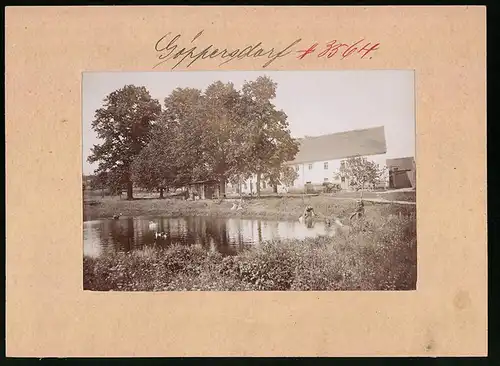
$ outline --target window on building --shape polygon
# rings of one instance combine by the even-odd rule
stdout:
[[[309,164],[308,169],[311,170],[313,169],[313,164]]]
[[[324,162],[324,169],[327,170],[328,170],[328,162]]]
[[[341,182],[344,183],[345,181],[345,177],[341,177]]]

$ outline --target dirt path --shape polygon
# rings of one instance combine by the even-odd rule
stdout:
[[[393,204],[414,205],[416,205],[416,202],[406,201],[398,201],[388,200],[380,198],[363,198],[363,201],[378,203]],[[339,200],[348,200],[355,201],[359,200],[359,198],[345,197],[329,197],[330,199]]]

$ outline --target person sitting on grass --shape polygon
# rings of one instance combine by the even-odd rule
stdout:
[[[351,220],[354,218],[358,218],[358,219],[364,216],[364,204],[363,200],[359,200],[358,203],[358,205],[354,213],[350,216],[349,220]]]

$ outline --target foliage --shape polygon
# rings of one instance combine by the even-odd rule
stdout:
[[[293,185],[295,181],[298,177],[298,173],[297,172],[293,167],[284,165],[286,166],[283,166],[280,179],[282,183],[289,187]]]
[[[283,163],[293,158],[298,150],[298,143],[291,138],[285,113],[277,110],[270,100],[275,97],[276,84],[266,77],[261,77],[256,80],[245,83],[241,91],[236,90],[232,83],[215,82],[208,86],[205,91],[189,88],[177,88],[164,100],[165,107],[160,120],[152,134],[150,143],[133,162],[133,179],[142,187],[151,189],[169,185],[179,186],[191,181],[210,179],[218,179],[221,183],[222,194],[227,181],[237,183],[249,177],[253,173],[263,174],[273,185],[277,185],[281,176],[287,171]]]
[[[288,172],[284,163],[293,159],[298,152],[299,146],[298,142],[291,137],[286,113],[277,109],[271,101],[276,96],[277,84],[268,77],[262,76],[253,81],[246,82],[242,89],[242,93],[246,111],[247,127],[249,131],[249,148],[247,164],[248,170],[257,175],[257,195],[260,196],[260,182],[261,178],[268,180],[274,186],[278,185],[282,176]]]
[[[219,81],[208,86],[204,94],[205,102],[205,117],[208,123],[204,136],[205,160],[208,164],[212,175],[220,181],[222,194],[224,192],[225,184],[230,177],[238,176],[245,172],[246,165],[248,154],[247,144],[248,138],[248,130],[245,125],[245,110],[242,103],[241,94],[234,87],[232,83],[223,83]]]
[[[160,134],[164,149],[169,155],[163,158],[170,163],[171,169],[175,171],[173,178],[173,182],[175,186],[180,186],[191,181],[203,180],[211,177],[209,166],[205,156],[206,150],[206,132],[208,128],[208,122],[205,117],[206,113],[205,108],[205,99],[201,90],[190,88],[177,88],[164,100],[165,108],[163,119],[165,131],[162,135]]]
[[[333,183],[329,182],[324,182],[323,185],[323,192],[326,193],[332,193],[340,191],[341,189],[340,185],[338,184]]]
[[[349,184],[358,190],[363,189],[368,185],[374,186],[379,183],[384,173],[384,169],[379,167],[375,162],[371,161],[364,157],[354,157],[346,160],[343,166],[341,166],[340,175],[345,177],[349,180]]]
[[[151,97],[146,88],[132,85],[127,85],[111,93],[105,98],[103,107],[97,110],[92,125],[99,139],[103,140],[102,144],[93,146],[88,160],[90,163],[99,162],[96,174],[106,179],[100,180],[116,189],[124,185],[128,187],[127,198],[132,199],[131,165],[133,160],[149,142],[151,127],[158,118],[161,110],[159,102]]]
[[[161,115],[159,123],[154,126],[151,132],[151,140],[136,158],[132,164],[133,180],[141,187],[149,189],[159,188],[161,193],[167,186],[180,186],[194,179],[199,179],[203,175],[201,168],[202,128],[200,115],[201,101],[201,92],[196,89],[187,88],[185,89],[177,88],[164,100],[165,108]]]

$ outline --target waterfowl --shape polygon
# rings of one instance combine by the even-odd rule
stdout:
[[[160,238],[165,239],[167,238],[167,234],[164,232],[156,232],[155,234],[155,238]]]
[[[156,232],[155,234],[155,238],[166,238],[166,233],[162,232]]]

